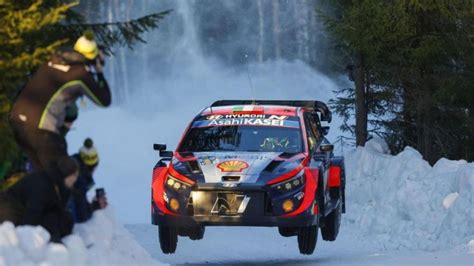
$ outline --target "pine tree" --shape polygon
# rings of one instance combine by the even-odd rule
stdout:
[[[339,98],[332,102],[338,112],[350,118],[356,102],[363,102],[367,106],[370,129],[386,139],[395,153],[409,145],[419,149],[427,160],[434,163],[439,157],[458,158],[473,158],[472,146],[466,148],[466,143],[472,143],[472,90],[473,44],[472,40],[473,22],[472,2],[460,0],[446,1],[429,1],[419,0],[387,1],[365,0],[361,1],[331,0],[334,11],[332,15],[324,17],[328,28],[346,55],[345,59],[353,70],[359,65],[364,66],[365,94],[357,95],[357,81],[355,88],[342,90]],[[357,64],[358,55],[363,57],[363,64]]]

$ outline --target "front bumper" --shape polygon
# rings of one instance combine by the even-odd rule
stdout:
[[[195,184],[191,190],[180,192],[169,189],[161,190],[158,185],[156,190],[152,190],[152,224],[178,227],[211,226],[274,226],[291,227],[310,226],[318,224],[319,213],[314,197],[316,189],[315,182],[310,181],[305,186],[282,194],[264,186],[241,184],[236,187],[223,187],[223,184]],[[293,211],[287,213],[282,210],[282,203],[291,198],[295,205]],[[177,209],[172,213],[170,203],[173,199]]]
[[[318,214],[313,214],[311,210],[308,210],[296,216],[288,217],[281,216],[259,215],[248,216],[240,215],[173,215],[165,214],[158,209],[154,203],[152,203],[152,224],[156,225],[180,227],[212,226],[257,226],[274,227],[278,226],[285,227],[296,227],[318,225]]]

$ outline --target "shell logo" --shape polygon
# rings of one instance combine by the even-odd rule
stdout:
[[[227,161],[219,163],[217,166],[222,172],[240,172],[244,169],[248,168],[249,166],[247,162],[236,160],[229,160],[231,161]]]

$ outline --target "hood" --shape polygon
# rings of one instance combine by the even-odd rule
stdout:
[[[181,160],[173,159],[173,166],[181,173],[201,183],[216,183],[227,182],[250,183],[265,183],[274,178],[290,171],[299,166],[304,158],[304,154],[300,153],[264,152],[236,152],[198,152],[190,154]]]

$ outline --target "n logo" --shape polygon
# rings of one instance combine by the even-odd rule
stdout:
[[[211,210],[211,214],[226,215],[233,215],[240,214],[244,213],[250,200],[249,196],[230,194],[232,193],[218,193],[216,200]]]

